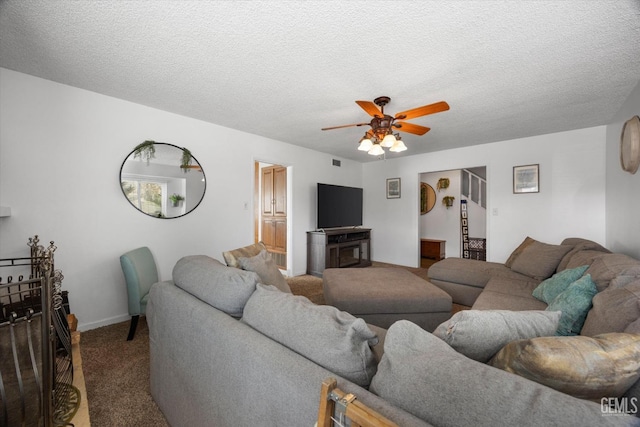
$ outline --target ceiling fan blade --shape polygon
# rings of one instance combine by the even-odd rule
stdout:
[[[378,116],[379,117],[384,117],[384,115],[380,110],[373,102],[369,101],[355,101],[361,108],[371,116],[374,117]]]
[[[394,125],[396,128],[397,126],[399,131],[418,135],[423,135],[427,133],[430,129],[430,128],[410,123],[404,122],[396,122]]]
[[[330,127],[323,128],[320,130],[331,130],[335,129],[351,127],[358,126],[369,125],[370,123],[368,122],[366,123],[362,123],[345,125]]]
[[[395,115],[395,118],[403,120],[407,119],[411,119],[448,110],[450,107],[445,101],[441,101],[436,103],[400,112]]]

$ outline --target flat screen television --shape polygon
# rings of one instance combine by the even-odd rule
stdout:
[[[319,183],[317,185],[317,229],[361,226],[363,222],[363,189],[359,188]]]

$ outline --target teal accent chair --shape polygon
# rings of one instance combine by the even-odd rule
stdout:
[[[129,333],[127,339],[128,341],[133,339],[137,326],[140,315],[144,315],[145,313],[150,290],[153,284],[158,283],[158,274],[156,265],[152,254],[148,247],[141,247],[121,255],[120,261],[127,288],[128,298],[128,311],[131,316],[131,321]]]

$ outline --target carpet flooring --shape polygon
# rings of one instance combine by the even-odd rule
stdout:
[[[149,332],[146,320],[143,316],[139,322],[135,337],[132,341],[126,341],[129,326],[129,322],[123,322],[95,329],[82,333],[80,347],[86,386],[90,418],[92,427],[162,427],[168,425],[163,415],[153,400],[150,393],[149,364]],[[305,296],[317,304],[324,304],[321,278],[306,275],[286,278],[294,294]],[[417,275],[426,279],[426,268],[406,268]],[[392,265],[380,263],[374,263],[373,267],[386,267]],[[456,312],[458,307],[453,307]]]

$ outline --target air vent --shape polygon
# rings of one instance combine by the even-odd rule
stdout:
[[[332,159],[332,165],[335,166],[340,167],[341,165],[341,161],[336,159]]]

